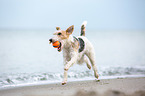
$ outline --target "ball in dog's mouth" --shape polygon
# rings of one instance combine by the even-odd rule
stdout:
[[[60,53],[61,49],[62,43],[59,41],[60,44],[58,48],[57,49]],[[52,39],[49,39],[49,44],[53,43]]]
[[[60,41],[59,40],[60,44],[60,46],[56,49],[60,52],[61,51],[61,47],[62,45]]]

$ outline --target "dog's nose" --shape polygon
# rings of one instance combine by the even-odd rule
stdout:
[[[52,42],[52,39],[49,39],[50,42]]]

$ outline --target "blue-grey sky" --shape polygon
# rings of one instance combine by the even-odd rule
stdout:
[[[65,28],[73,24],[74,24],[76,28],[79,28],[81,24],[84,20],[87,20],[88,22],[87,28],[90,29],[95,29],[102,30],[102,29],[106,30],[111,29],[121,29],[126,30],[124,29],[139,30],[145,30],[145,0],[0,0],[0,29],[49,29],[54,28],[57,26],[61,26],[59,27]]]

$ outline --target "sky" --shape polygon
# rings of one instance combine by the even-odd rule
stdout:
[[[64,29],[74,24],[76,29],[79,29],[83,21],[86,20],[88,21],[87,27],[88,29],[103,30],[145,30],[145,0],[0,0],[0,29],[51,29],[57,27],[55,26],[59,26]]]

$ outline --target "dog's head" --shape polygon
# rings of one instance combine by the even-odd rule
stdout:
[[[65,30],[61,30],[60,27],[56,27],[56,31],[57,29],[56,33],[55,31],[53,35],[55,35],[53,38],[49,39],[50,43],[55,43],[53,42],[59,41],[60,43],[60,47],[58,49],[59,53],[61,50],[63,45],[63,41],[69,38],[69,35],[71,35],[74,29],[74,25],[71,26]]]

